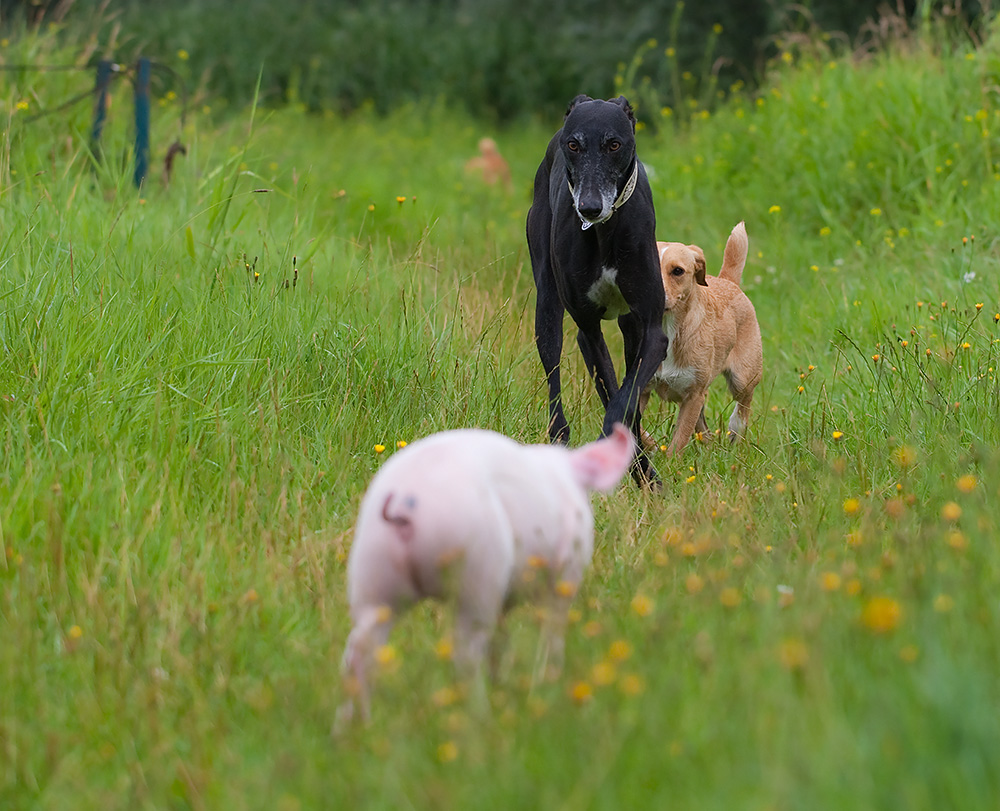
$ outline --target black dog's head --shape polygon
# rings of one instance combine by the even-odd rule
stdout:
[[[585,227],[604,222],[612,216],[619,198],[630,183],[634,184],[635,160],[635,118],[631,107],[624,95],[609,101],[597,100],[581,94],[573,100],[568,108],[561,134],[560,143],[575,208]]]

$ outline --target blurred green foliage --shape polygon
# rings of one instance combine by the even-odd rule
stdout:
[[[875,0],[814,0],[796,4],[765,0],[735,3],[711,0],[694,3],[621,0],[613,5],[593,0],[345,0],[334,2],[254,0],[117,0],[96,17],[91,3],[6,2],[0,14],[9,26],[15,8],[34,21],[64,17],[68,35],[79,37],[80,24],[92,27],[92,36],[119,61],[141,53],[184,67],[191,80],[213,98],[223,97],[236,106],[253,99],[260,78],[260,99],[269,104],[292,103],[309,109],[347,112],[370,105],[381,113],[418,98],[442,97],[476,115],[506,121],[530,111],[560,109],[579,92],[601,97],[647,85],[671,90],[656,99],[679,108],[682,97],[710,104],[736,82],[755,87],[769,58],[779,54],[789,38],[832,36],[847,49],[864,49],[886,31],[921,19],[939,3],[899,0],[892,8]],[[981,8],[973,1],[950,17],[955,31],[974,35]],[[634,84],[622,86],[623,75],[630,67]]]

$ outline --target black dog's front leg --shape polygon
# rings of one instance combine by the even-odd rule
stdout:
[[[582,354],[589,374],[594,382],[598,394],[605,409],[617,394],[619,390],[614,365],[600,326],[600,321],[593,324],[588,324],[585,328],[581,327],[577,335],[577,342]]]
[[[666,354],[668,340],[658,322],[647,323],[631,312],[619,318],[619,323],[623,336],[626,361],[625,375],[618,396],[607,408],[603,431],[609,434],[616,421],[621,421],[632,430],[637,446],[637,458],[631,474],[638,483],[656,487],[659,483],[659,476],[643,449],[641,437],[641,413],[639,409],[640,394],[647,387]]]
[[[546,376],[549,404],[549,415],[548,434],[550,441],[565,444],[569,443],[570,429],[564,413],[561,398],[560,364],[563,339],[563,326],[564,308],[555,289],[539,285],[537,292],[535,319],[535,335],[536,345]]]

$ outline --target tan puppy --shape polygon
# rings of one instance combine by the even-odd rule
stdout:
[[[704,405],[709,385],[720,373],[724,375],[736,404],[728,423],[730,440],[734,440],[746,432],[753,393],[762,376],[762,341],[754,307],[739,287],[748,252],[748,240],[744,224],[740,222],[732,231],[726,245],[723,263],[718,277],[706,276],[706,259],[700,246],[669,242],[657,242],[665,295],[664,331],[670,340],[665,358],[650,384],[640,397],[640,413],[644,412],[651,393],[654,389],[662,399],[680,403],[677,424],[668,449],[670,455],[680,454],[695,431],[707,432]],[[647,448],[655,446],[655,441],[644,430],[642,439]]]

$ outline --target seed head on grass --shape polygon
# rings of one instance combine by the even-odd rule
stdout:
[[[917,458],[917,453],[915,449],[909,446],[903,445],[894,449],[892,453],[893,462],[900,468],[904,470],[911,468],[916,464]]]

